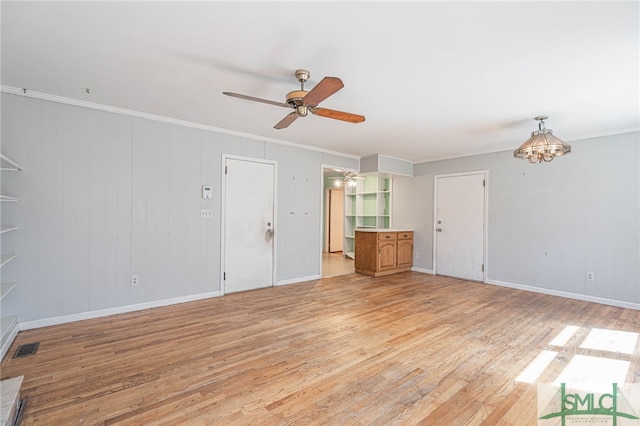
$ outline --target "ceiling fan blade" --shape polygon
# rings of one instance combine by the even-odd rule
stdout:
[[[286,116],[279,122],[273,127],[276,129],[282,129],[287,127],[292,123],[298,118],[298,114],[296,112],[292,112]]]
[[[330,109],[315,107],[317,108],[311,108],[310,110],[313,114],[329,118],[345,121],[352,123],[357,123],[365,121],[365,117],[361,115],[344,112]]]
[[[229,96],[243,99],[253,101],[269,104],[279,106],[290,108],[290,105],[289,105],[285,103],[268,100],[241,94],[230,92],[221,92],[224,94]]]
[[[316,106],[325,99],[334,94],[344,86],[343,82],[337,77],[324,77],[303,99],[304,103],[310,106]]]

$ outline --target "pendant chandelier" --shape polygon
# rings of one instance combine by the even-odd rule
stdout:
[[[513,152],[515,158],[527,159],[531,163],[551,162],[556,157],[571,153],[571,146],[565,142],[554,136],[551,129],[547,129],[545,125],[544,120],[548,119],[548,116],[538,116],[534,118],[539,122],[539,130],[533,131],[530,138],[517,149]]]

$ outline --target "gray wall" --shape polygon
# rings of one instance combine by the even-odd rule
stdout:
[[[20,197],[20,202],[2,204],[2,224],[20,224],[22,229],[2,236],[2,252],[19,251],[22,256],[2,269],[2,281],[19,281],[19,286],[2,301],[2,316],[17,315],[21,322],[39,320],[220,291],[221,154],[278,160],[278,211],[277,282],[290,282],[320,275],[322,163],[357,169],[357,159],[295,147],[2,93],[2,152],[24,165],[21,173],[2,172],[2,192]],[[432,270],[433,175],[476,170],[489,170],[488,280],[630,302],[640,304],[640,133],[634,133],[572,142],[573,154],[548,164],[534,165],[514,159],[506,152],[415,165],[415,178],[394,177],[393,186],[393,226],[415,228],[416,268]],[[214,199],[202,200],[199,191],[204,184],[214,185]],[[204,207],[214,210],[213,220],[201,220],[198,211]],[[132,288],[129,277],[140,275],[140,285]],[[595,272],[595,282],[586,282],[586,270]]]
[[[415,250],[419,254],[413,266],[432,271],[433,240],[432,235],[434,184],[434,175],[479,170],[489,170],[487,280],[496,282],[536,287],[556,291],[640,304],[640,173],[640,132],[572,142],[572,154],[549,163],[532,165],[525,161],[513,159],[511,151],[414,165],[414,178],[394,178],[394,227],[412,227],[416,232]],[[586,271],[595,272],[594,282],[586,282]],[[520,141],[514,141],[515,148]]]
[[[21,202],[2,205],[2,224],[20,224],[22,229],[2,236],[3,252],[19,251],[21,257],[2,269],[3,281],[19,281],[19,286],[2,301],[2,316],[17,315],[20,322],[31,321],[220,291],[221,163],[223,153],[278,161],[277,240],[277,282],[287,282],[320,275],[322,163],[357,168],[359,160],[296,147],[24,97],[2,93],[2,152],[21,164],[25,169],[18,173],[2,173],[3,192],[18,196]],[[201,199],[201,185],[213,185],[212,200]],[[202,208],[212,209],[215,216],[210,220],[199,219]],[[134,287],[130,285],[131,274],[140,276],[140,284]]]

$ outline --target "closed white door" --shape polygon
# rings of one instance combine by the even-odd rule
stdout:
[[[484,273],[485,183],[485,172],[452,176],[436,176],[435,183],[436,200],[435,217],[435,262],[434,269],[436,274],[478,281],[484,281]]]
[[[329,252],[339,252],[343,250],[344,224],[344,191],[336,189],[329,189],[329,196]]]
[[[225,177],[224,274],[224,293],[230,293],[272,286],[274,281],[274,234],[275,230],[274,215],[275,164],[262,162],[227,158],[225,162]]]

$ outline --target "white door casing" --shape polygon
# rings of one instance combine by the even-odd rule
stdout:
[[[343,250],[344,229],[344,190],[340,189],[329,189],[329,195],[328,199],[329,209],[329,223],[328,227],[329,241],[328,251],[333,253],[338,252]]]
[[[435,176],[434,183],[434,270],[436,274],[483,282],[485,281],[486,213],[486,184],[488,172],[484,171]]]
[[[276,163],[264,160],[225,156],[223,160],[223,185],[224,191],[223,226],[223,293],[230,293],[272,286],[275,279],[275,201]]]

